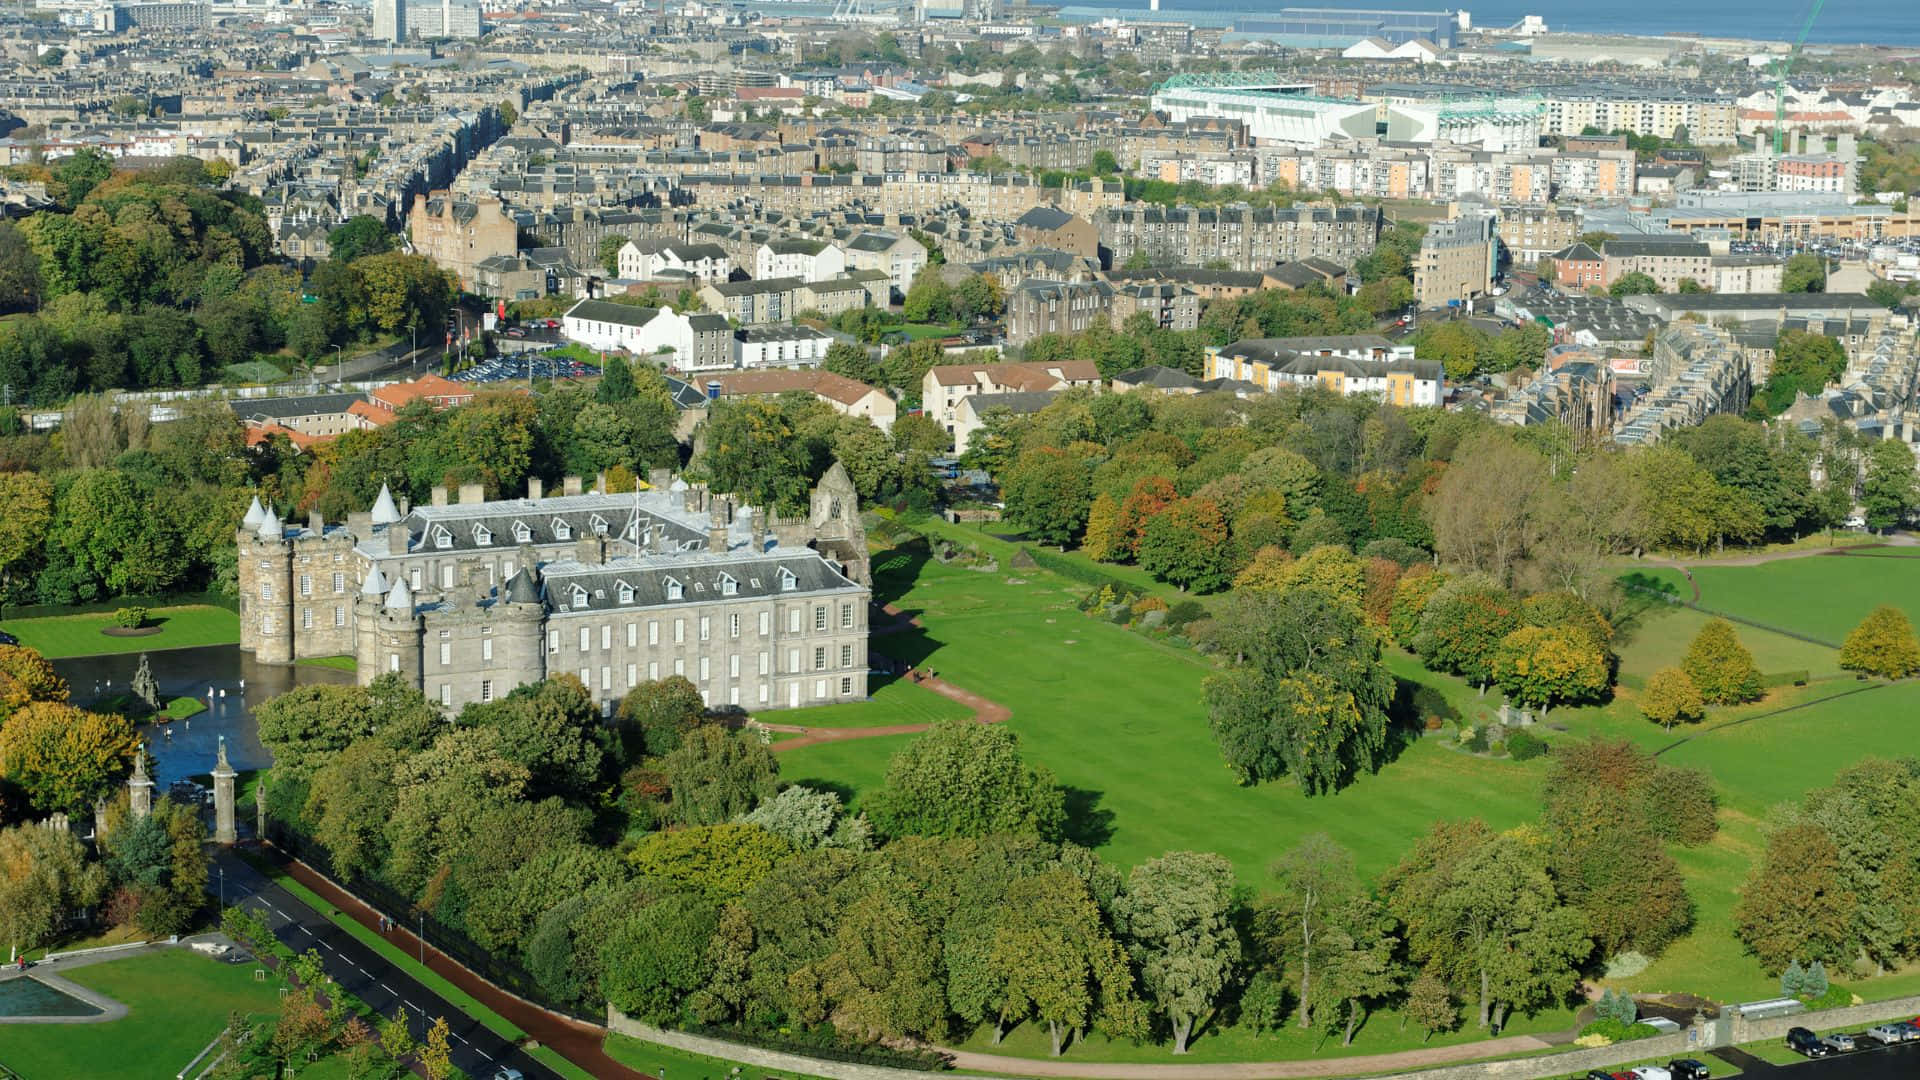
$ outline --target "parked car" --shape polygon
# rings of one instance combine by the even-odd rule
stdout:
[[[1876,1026],[1867,1030],[1864,1035],[1878,1043],[1886,1045],[1897,1044],[1906,1041],[1906,1031],[1904,1027],[1897,1024],[1890,1023]]]
[[[0,645],[11,646],[18,644],[18,639],[12,635],[0,630]]]
[[[1913,1041],[1920,1040],[1920,1025],[1909,1021],[1896,1022],[1893,1026],[1901,1029],[1904,1041]]]
[[[1711,1073],[1707,1066],[1696,1059],[1676,1059],[1669,1062],[1667,1067],[1674,1080],[1709,1080]]]
[[[1785,1043],[1788,1048],[1810,1058],[1828,1056],[1832,1051],[1812,1030],[1802,1027],[1795,1027],[1786,1032]]]
[[[1632,1069],[1632,1075],[1638,1080],[1673,1080],[1670,1071],[1664,1067],[1656,1066],[1641,1066]]]
[[[1826,1036],[1823,1040],[1834,1052],[1839,1053],[1851,1052],[1857,1048],[1855,1039],[1851,1034],[1837,1032]]]

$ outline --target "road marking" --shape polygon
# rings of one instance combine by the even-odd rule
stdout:
[[[275,913],[284,919],[291,919],[285,913],[276,907],[273,908]]]
[[[382,990],[390,995],[398,997],[394,992],[383,983],[382,984],[378,984]]]
[[[466,1042],[459,1035],[449,1032],[449,1037],[453,1042],[463,1044]]]
[[[370,973],[365,969],[356,965],[356,970],[358,970],[362,975],[370,978]]]
[[[424,1017],[424,1011],[412,1003],[403,1000],[402,1005],[419,1013]]]

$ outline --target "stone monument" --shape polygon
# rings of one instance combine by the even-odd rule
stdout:
[[[235,781],[237,774],[228,761],[224,736],[219,739],[218,758],[212,773],[215,809],[215,830],[213,839],[217,843],[230,845],[237,841],[235,818]]]
[[[147,751],[143,742],[136,752],[134,771],[128,782],[130,809],[133,820],[137,821],[146,817],[151,812],[153,783],[146,770]]]
[[[140,657],[138,667],[132,679],[131,688],[134,695],[145,704],[149,712],[157,713],[160,709],[159,690],[152,674],[148,655],[143,653]]]

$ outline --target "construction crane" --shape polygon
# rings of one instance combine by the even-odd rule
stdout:
[[[1773,135],[1773,157],[1778,158],[1784,153],[1786,110],[1785,98],[1786,82],[1793,62],[1799,53],[1826,0],[1813,0],[1811,8],[1801,28],[1788,53],[1774,64],[1777,75],[1775,121]]]

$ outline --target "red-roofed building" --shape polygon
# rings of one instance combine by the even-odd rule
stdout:
[[[474,400],[476,392],[471,386],[430,374],[411,382],[394,384],[373,390],[369,396],[371,405],[390,414],[417,400],[427,399],[437,410],[467,404]]]

